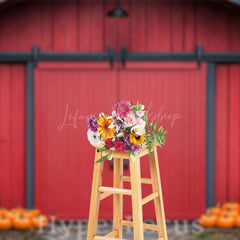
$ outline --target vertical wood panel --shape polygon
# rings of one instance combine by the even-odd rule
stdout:
[[[228,118],[229,116],[228,124],[229,129],[228,144],[228,155],[229,153],[228,160],[229,165],[228,182],[228,198],[239,202],[240,196],[240,180],[239,176],[240,162],[240,154],[239,150],[240,140],[240,87],[240,65],[230,65],[229,78],[229,113]]]
[[[11,108],[11,70],[10,66],[1,66],[1,85],[0,89],[1,93],[0,95],[1,109],[1,122],[0,120],[1,128],[0,126],[1,132],[1,168],[0,167],[2,181],[0,181],[1,187],[1,204],[6,207],[11,207],[11,146]]]
[[[185,38],[184,31],[184,27],[185,27],[183,23],[184,18],[183,17],[183,2],[171,2],[171,50],[174,51],[181,51],[183,50],[184,42],[184,36]]]
[[[24,87],[25,79],[24,81],[25,75],[23,65],[0,65],[0,143],[0,206],[8,207],[25,206],[25,96],[24,98],[25,91]]]
[[[107,17],[107,13],[114,8],[114,2],[112,1],[105,1],[104,4],[104,14],[105,12],[104,21],[104,50],[107,51],[109,45],[113,45],[114,48],[116,48],[117,44],[117,33],[118,31],[117,26],[119,19]]]
[[[92,0],[91,20],[91,23],[89,23],[91,29],[95,29],[91,31],[91,40],[92,38],[91,46],[92,44],[91,49],[93,51],[102,51],[104,42],[103,43],[103,39],[104,33],[103,34],[104,28],[104,15],[105,17],[104,6],[103,1],[96,0]]]
[[[81,51],[90,51],[91,49],[91,30],[89,26],[89,25],[91,22],[91,2],[90,0],[88,1],[82,1],[78,3],[78,27],[78,50]]]
[[[26,74],[24,65],[12,65],[11,70],[11,79],[12,83],[11,98],[11,144],[11,189],[10,187],[11,195],[11,207],[21,206],[25,206],[25,189],[26,173],[25,169],[26,163],[26,156],[25,152],[26,146],[25,140],[26,126],[26,106],[25,108],[26,99],[25,94],[26,96],[25,82]]]
[[[145,51],[146,49],[146,1],[144,0],[131,0],[131,43],[130,50],[133,51]]]
[[[223,65],[224,66],[218,66],[216,72],[216,93],[215,116],[216,121],[215,124],[215,132],[216,130],[215,137],[215,202],[224,202],[227,198],[227,184],[228,174],[227,176],[228,168],[228,148],[227,150],[228,142],[228,112],[228,67]]]
[[[54,16],[53,23],[53,32],[54,50],[57,51],[76,51],[77,49],[77,2],[75,1],[71,1],[69,2],[54,2],[53,7],[53,18]]]
[[[196,47],[195,35],[196,31],[195,30],[196,25],[195,24],[196,20],[195,11],[195,6],[193,2],[184,2],[183,12],[184,22],[183,21],[184,27],[184,51],[194,51],[195,45]]]
[[[216,202],[223,202],[232,200],[239,201],[240,197],[239,191],[240,187],[239,171],[240,161],[239,144],[240,138],[240,131],[239,127],[240,115],[239,109],[240,99],[240,64],[233,64],[231,65],[218,65],[217,69],[216,88],[216,115],[215,130],[216,128],[215,141],[216,144],[215,149],[215,196]]]

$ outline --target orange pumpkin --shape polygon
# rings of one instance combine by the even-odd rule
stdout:
[[[8,210],[2,207],[0,209],[0,216],[4,215],[5,216],[8,211]]]
[[[238,215],[235,219],[235,226],[238,228],[240,228],[240,215]]]
[[[238,215],[239,214],[238,211],[232,210],[224,210],[220,212],[220,216],[225,216],[226,215],[230,217],[233,217],[235,219]]]
[[[34,216],[33,212],[30,210],[29,210],[25,211],[25,212],[21,214],[23,218],[27,218],[27,219],[31,220]]]
[[[230,216],[226,215],[222,216],[220,216],[217,220],[217,225],[219,228],[230,229],[228,228],[233,228],[234,226],[234,218]]]
[[[8,218],[3,215],[0,217],[0,230],[7,230],[11,229],[12,225],[12,223],[11,219]]]
[[[205,215],[200,216],[199,220],[198,221],[200,225],[207,228],[210,227],[214,227],[216,223],[217,217],[214,215],[205,214]]]
[[[239,203],[235,202],[231,201],[233,202],[228,202],[223,204],[222,209],[225,210],[234,211],[238,211],[239,213],[240,207]]]
[[[20,213],[16,210],[13,209],[13,210],[6,212],[5,216],[10,219],[11,219],[12,222],[15,218],[16,218],[20,216]]]
[[[35,217],[39,215],[41,215],[41,211],[38,209],[32,209],[31,212],[32,212],[32,216]]]
[[[19,207],[11,209],[11,211],[16,212],[18,212],[20,214],[26,211],[26,209]]]
[[[14,218],[13,223],[13,227],[17,230],[27,230],[31,228],[32,224],[31,225],[31,220],[27,218],[24,218],[22,214],[18,217]]]
[[[209,211],[210,215],[214,215],[217,216],[220,214],[221,210],[221,208],[217,206],[210,208]]]
[[[48,218],[46,216],[42,215],[39,215],[37,216],[32,219],[32,223],[33,227],[38,228],[43,228],[47,226],[49,221],[48,222]]]

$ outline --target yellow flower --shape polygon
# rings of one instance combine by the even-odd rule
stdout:
[[[109,128],[110,124],[114,121],[112,119],[108,119],[107,116],[103,116],[101,117],[97,120],[98,126],[99,124],[98,130],[101,135],[101,137],[105,139],[106,138],[112,138],[114,134],[115,130],[115,128]]]
[[[136,133],[132,133],[131,135],[130,133],[130,139],[131,143],[136,144],[134,145],[139,145],[144,142],[146,138],[145,137],[142,133],[142,135],[137,135]]]

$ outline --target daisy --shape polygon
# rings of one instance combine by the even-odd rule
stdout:
[[[100,117],[97,121],[98,125],[99,125],[98,130],[102,138],[112,138],[114,134],[115,130],[115,128],[111,128],[109,127],[113,121],[112,119],[107,117],[108,116],[104,116]]]

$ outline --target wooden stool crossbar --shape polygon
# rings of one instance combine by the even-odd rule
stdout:
[[[158,161],[157,150],[155,145],[149,157],[149,161],[151,178],[141,178],[140,165],[140,158],[148,153],[147,149],[143,147],[138,156],[132,164],[130,161],[130,176],[123,176],[123,159],[128,159],[128,153],[124,152],[122,153],[114,152],[113,155],[114,162],[113,187],[102,186],[102,175],[104,162],[101,162],[94,165],[94,169],[92,187],[92,191],[89,216],[87,240],[115,240],[122,239],[122,226],[126,226],[133,227],[134,235],[134,240],[144,240],[143,228],[158,231],[158,240],[167,240],[167,234],[165,217],[162,193]],[[113,231],[105,236],[96,236],[97,230],[99,207],[100,201],[110,196],[113,195]],[[142,206],[152,200],[154,200],[155,211],[157,225],[143,223],[143,219]],[[123,220],[122,212],[123,210],[123,195],[130,195],[132,199],[132,207],[133,221]],[[141,183],[146,184],[151,184],[153,192],[144,198],[142,198]],[[109,153],[108,151],[100,152],[96,148],[95,158],[95,162],[103,156]],[[123,189],[123,182],[125,181],[131,183],[131,189]]]

